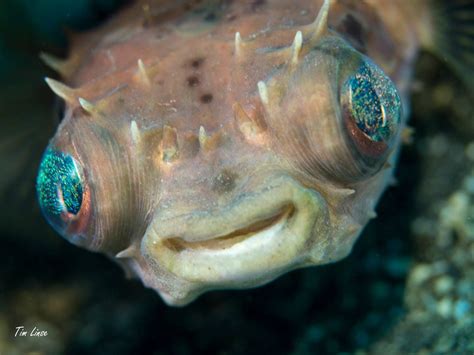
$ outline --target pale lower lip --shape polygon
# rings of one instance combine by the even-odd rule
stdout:
[[[247,236],[239,236],[240,240],[225,248],[206,248],[198,247],[179,250],[169,248],[169,244],[164,241],[159,242],[154,245],[154,250],[161,255],[159,259],[167,269],[189,281],[199,282],[204,280],[202,275],[206,275],[206,282],[216,283],[247,278],[251,275],[260,273],[267,268],[272,269],[276,259],[280,259],[279,255],[283,251],[288,251],[287,247],[282,250],[270,252],[278,245],[282,245],[282,231],[287,228],[291,220],[286,214],[275,223],[265,229]],[[268,255],[262,257],[262,252]],[[200,243],[188,243],[197,245]],[[265,259],[269,260],[264,263]]]
[[[252,234],[237,237],[235,243],[222,248],[210,247],[204,248],[201,243],[188,243],[197,245],[192,248],[170,248],[166,240],[154,241],[148,248],[154,259],[158,261],[160,265],[176,276],[188,281],[198,283],[204,283],[208,285],[218,285],[222,287],[235,287],[244,283],[248,280],[268,279],[273,278],[301,263],[302,257],[307,243],[307,239],[310,234],[309,225],[298,213],[291,214],[287,212],[271,225],[264,229]]]
[[[326,202],[319,193],[301,186],[291,178],[283,177],[273,181],[271,188],[264,191],[258,199],[241,203],[232,207],[236,214],[236,219],[232,220],[228,210],[223,212],[222,220],[218,216],[199,220],[195,218],[176,219],[170,224],[166,225],[171,219],[157,219],[148,229],[142,241],[141,249],[144,256],[158,273],[165,272],[182,281],[190,283],[188,293],[191,289],[228,288],[249,287],[269,281],[277,276],[306,262],[310,256],[313,233],[319,233],[318,243],[325,245],[327,236],[328,211]],[[249,210],[249,219],[256,215],[274,216],[275,220],[270,217],[262,221],[270,220],[268,224],[259,224],[240,229],[235,227],[220,238],[212,237],[197,239],[196,235],[204,235],[206,230],[218,230],[213,222],[244,220],[242,211]],[[275,210],[273,215],[252,207],[252,203],[259,203]],[[173,231],[190,234],[179,238],[173,237]],[[179,226],[181,219],[186,227]]]

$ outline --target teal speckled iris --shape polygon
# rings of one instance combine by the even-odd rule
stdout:
[[[394,85],[388,77],[374,64],[366,60],[354,75],[349,78],[344,85],[344,91],[350,95],[350,105],[349,109],[354,120],[357,126],[367,137],[376,142],[389,141],[393,136],[398,127],[400,119],[400,99]]]
[[[47,149],[41,162],[37,179],[37,194],[40,205],[43,212],[53,226],[60,229],[63,228],[64,222],[61,215],[65,213],[75,215],[80,211],[83,197],[83,186],[77,163],[71,155],[50,149]]]

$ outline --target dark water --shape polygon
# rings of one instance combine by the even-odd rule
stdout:
[[[43,148],[54,131],[56,111],[54,99],[42,80],[44,76],[55,76],[37,59],[40,50],[62,55],[67,49],[63,28],[86,29],[102,21],[122,2],[118,0],[72,1],[48,0],[4,0],[0,5],[0,110],[2,125],[0,148],[2,163],[0,232],[2,256],[0,260],[0,354],[21,354],[31,352],[37,354],[196,354],[317,354],[354,353],[358,350],[372,351],[377,344],[403,342],[391,336],[395,333],[406,334],[401,321],[411,322],[414,309],[427,314],[427,322],[452,327],[458,320],[451,316],[444,317],[437,311],[432,314],[422,301],[418,304],[418,289],[407,292],[408,274],[417,265],[445,261],[453,267],[445,272],[457,284],[466,279],[468,284],[467,303],[472,305],[473,295],[469,293],[473,265],[449,261],[463,237],[460,233],[443,249],[436,248],[436,232],[414,232],[413,224],[422,217],[436,222],[439,215],[433,204],[441,206],[462,184],[472,167],[472,162],[463,158],[464,152],[473,140],[472,105],[460,81],[453,76],[444,64],[425,53],[418,63],[415,82],[420,86],[413,96],[411,125],[415,127],[415,143],[403,148],[397,173],[397,184],[387,190],[377,209],[379,217],[369,224],[349,257],[336,264],[295,271],[266,286],[251,290],[211,292],[184,308],[168,308],[155,293],[142,287],[139,281],[126,281],[121,269],[104,257],[76,248],[55,235],[40,216],[36,202],[31,197],[36,171]],[[437,332],[433,330],[419,346],[415,338],[408,348],[398,347],[401,353],[422,351],[435,352]],[[17,326],[48,331],[47,337],[14,337]],[[473,338],[467,333],[449,349],[468,350]],[[47,134],[26,134],[36,128]],[[460,293],[452,297],[455,306],[461,298]],[[435,303],[443,298],[434,294]],[[434,157],[426,152],[434,148]]]

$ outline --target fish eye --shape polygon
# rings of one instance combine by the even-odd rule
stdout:
[[[396,88],[392,82],[378,66],[366,59],[353,74],[349,76],[342,86],[341,94],[345,129],[357,151],[364,158],[370,160],[377,160],[387,153],[399,131],[401,116],[401,101]]]
[[[62,235],[81,232],[79,227],[84,225],[81,221],[87,213],[88,198],[87,189],[85,188],[80,166],[76,160],[69,154],[58,151],[48,148],[44,154],[40,165],[36,184],[38,200],[42,211],[50,224]]]

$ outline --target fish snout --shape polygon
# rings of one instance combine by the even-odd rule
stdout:
[[[158,210],[142,241],[142,251],[146,259],[157,268],[168,271],[173,275],[189,283],[194,291],[214,288],[241,287],[255,286],[270,281],[285,272],[307,263],[311,250],[328,237],[328,207],[323,197],[316,191],[305,187],[290,176],[282,175],[272,178],[254,192],[237,195],[231,203],[224,207],[211,210],[199,210],[180,215],[163,217]]]

